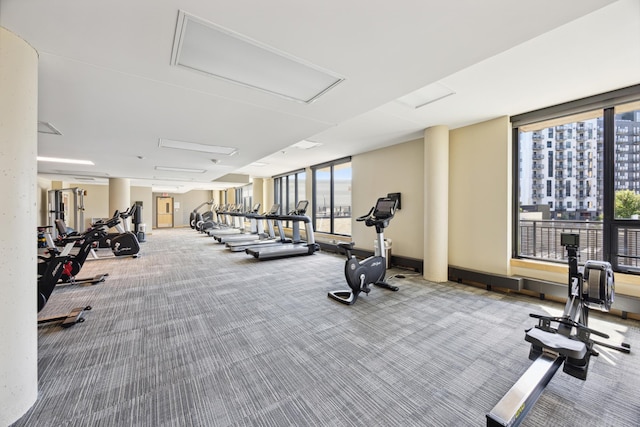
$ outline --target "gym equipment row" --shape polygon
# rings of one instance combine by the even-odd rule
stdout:
[[[38,313],[43,309],[56,286],[67,285],[95,284],[104,282],[109,273],[99,274],[90,278],[76,278],[90,253],[96,258],[95,251],[97,246],[109,247],[114,256],[128,256],[137,257],[140,249],[136,235],[119,224],[136,213],[137,204],[131,207],[124,212],[115,211],[113,217],[95,222],[85,232],[78,232],[68,228],[62,218],[54,219],[55,226],[58,236],[55,241],[50,230],[53,226],[41,226],[37,228],[45,240],[46,255],[38,256]],[[70,313],[64,315],[38,319],[38,324],[61,322],[61,326],[66,328],[84,321],[84,312],[90,310],[91,306],[74,308]],[[108,233],[113,226],[117,229],[119,233]],[[63,246],[62,250],[58,249],[58,245]]]
[[[615,345],[594,339],[594,337],[611,338],[606,334],[588,327],[589,311],[593,309],[608,312],[613,302],[615,285],[613,271],[609,262],[587,261],[581,270],[578,265],[579,234],[562,233],[561,244],[567,250],[568,266],[568,296],[562,316],[529,315],[538,320],[538,324],[525,331],[525,339],[530,345],[529,359],[533,361],[530,367],[486,416],[486,426],[519,426],[559,369],[563,365],[563,372],[581,380],[586,380],[591,356],[598,356],[597,345],[630,354],[630,343]],[[356,218],[357,222],[364,222],[366,226],[376,228],[377,237],[375,254],[359,262],[353,254],[354,243],[338,243],[338,248],[346,255],[345,278],[350,289],[329,292],[327,297],[346,305],[353,305],[361,292],[368,294],[374,285],[393,291],[398,291],[398,287],[385,282],[386,267],[384,230],[395,216],[398,200],[390,197],[381,197],[366,215]],[[293,215],[278,215],[271,212],[267,215],[256,215],[252,218],[288,220]],[[246,248],[247,253],[257,250]],[[300,206],[304,215],[305,206]],[[234,242],[227,242],[228,247]]]
[[[309,202],[304,200],[298,202],[295,209],[284,215],[277,214],[280,207],[275,203],[268,212],[259,215],[260,204],[256,204],[248,211],[242,211],[240,206],[232,206],[228,205],[217,209],[213,208],[213,202],[206,202],[197,207],[191,214],[192,227],[213,237],[217,241],[225,244],[233,252],[243,251],[261,260],[312,254],[320,249],[315,240],[311,219],[305,214]],[[284,232],[284,221],[291,221],[292,237],[287,239]],[[199,214],[198,210],[205,205],[212,206],[211,214]],[[302,239],[300,227],[300,223],[305,223],[306,240]],[[250,224],[249,231],[245,230],[245,223],[248,219]],[[277,227],[280,235],[279,240],[275,234],[275,227]],[[263,221],[267,224],[268,233],[265,233]]]
[[[38,285],[37,299],[38,313],[44,308],[56,286],[62,283],[79,284],[80,280],[76,280],[75,276],[82,266],[93,243],[97,242],[106,235],[106,231],[99,227],[89,229],[83,233],[79,233],[72,236],[63,236],[59,238],[64,247],[61,252],[57,249],[51,237],[49,237],[50,246],[48,252],[48,257],[39,256],[37,285]],[[84,312],[92,309],[88,306],[74,308],[71,312],[62,315],[38,319],[38,324],[45,324],[59,321],[62,327],[67,328],[84,321]],[[102,282],[107,273],[93,279],[83,280],[93,283],[98,283]],[[75,256],[71,254],[71,250],[79,243],[79,251]]]

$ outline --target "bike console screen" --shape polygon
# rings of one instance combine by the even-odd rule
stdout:
[[[373,216],[377,218],[386,218],[391,217],[395,214],[395,210],[397,201],[394,199],[384,198],[380,198],[377,202],[375,208]]]

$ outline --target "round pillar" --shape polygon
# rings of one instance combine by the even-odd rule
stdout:
[[[0,425],[9,425],[16,421],[33,405],[37,397],[37,280],[36,265],[37,247],[35,238],[38,217],[36,210],[37,179],[38,53],[23,40],[0,26],[0,172],[2,179],[0,186],[1,213],[0,232],[6,244],[0,245],[0,271],[0,324],[4,325],[0,331]]]
[[[425,279],[436,282],[444,282],[448,280],[448,204],[449,160],[449,129],[445,126],[436,126],[424,130],[424,189],[425,193],[424,226],[424,270],[423,274]]]
[[[131,207],[130,186],[130,180],[126,178],[109,178],[109,215],[111,216],[117,210],[122,212]]]

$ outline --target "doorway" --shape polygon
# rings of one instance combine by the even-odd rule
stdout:
[[[174,202],[173,201],[173,197],[157,197],[156,206],[156,228],[173,228],[174,224],[173,211]]]

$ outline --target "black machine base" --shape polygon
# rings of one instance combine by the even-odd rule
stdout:
[[[350,290],[340,290],[338,291],[332,291],[328,292],[328,297],[347,305],[351,305],[355,303],[357,299],[357,294],[355,294]]]
[[[92,285],[104,282],[109,274],[105,273],[103,274],[99,274],[93,277],[81,278],[69,278],[65,280],[62,280],[57,283],[57,286],[72,285],[83,285],[87,284]]]
[[[332,291],[328,292],[328,297],[342,303],[347,305],[351,305],[355,303],[357,299],[360,292],[355,293],[351,290],[340,290],[336,291]],[[374,283],[375,286],[378,286],[395,292],[400,288],[382,281]],[[366,292],[364,292],[368,294],[369,287]]]
[[[64,328],[69,328],[77,323],[81,323],[85,321],[84,317],[84,312],[92,309],[92,306],[87,306],[83,307],[77,307],[71,310],[68,314],[64,315],[38,319],[38,325],[57,322],[61,322],[60,325]]]

